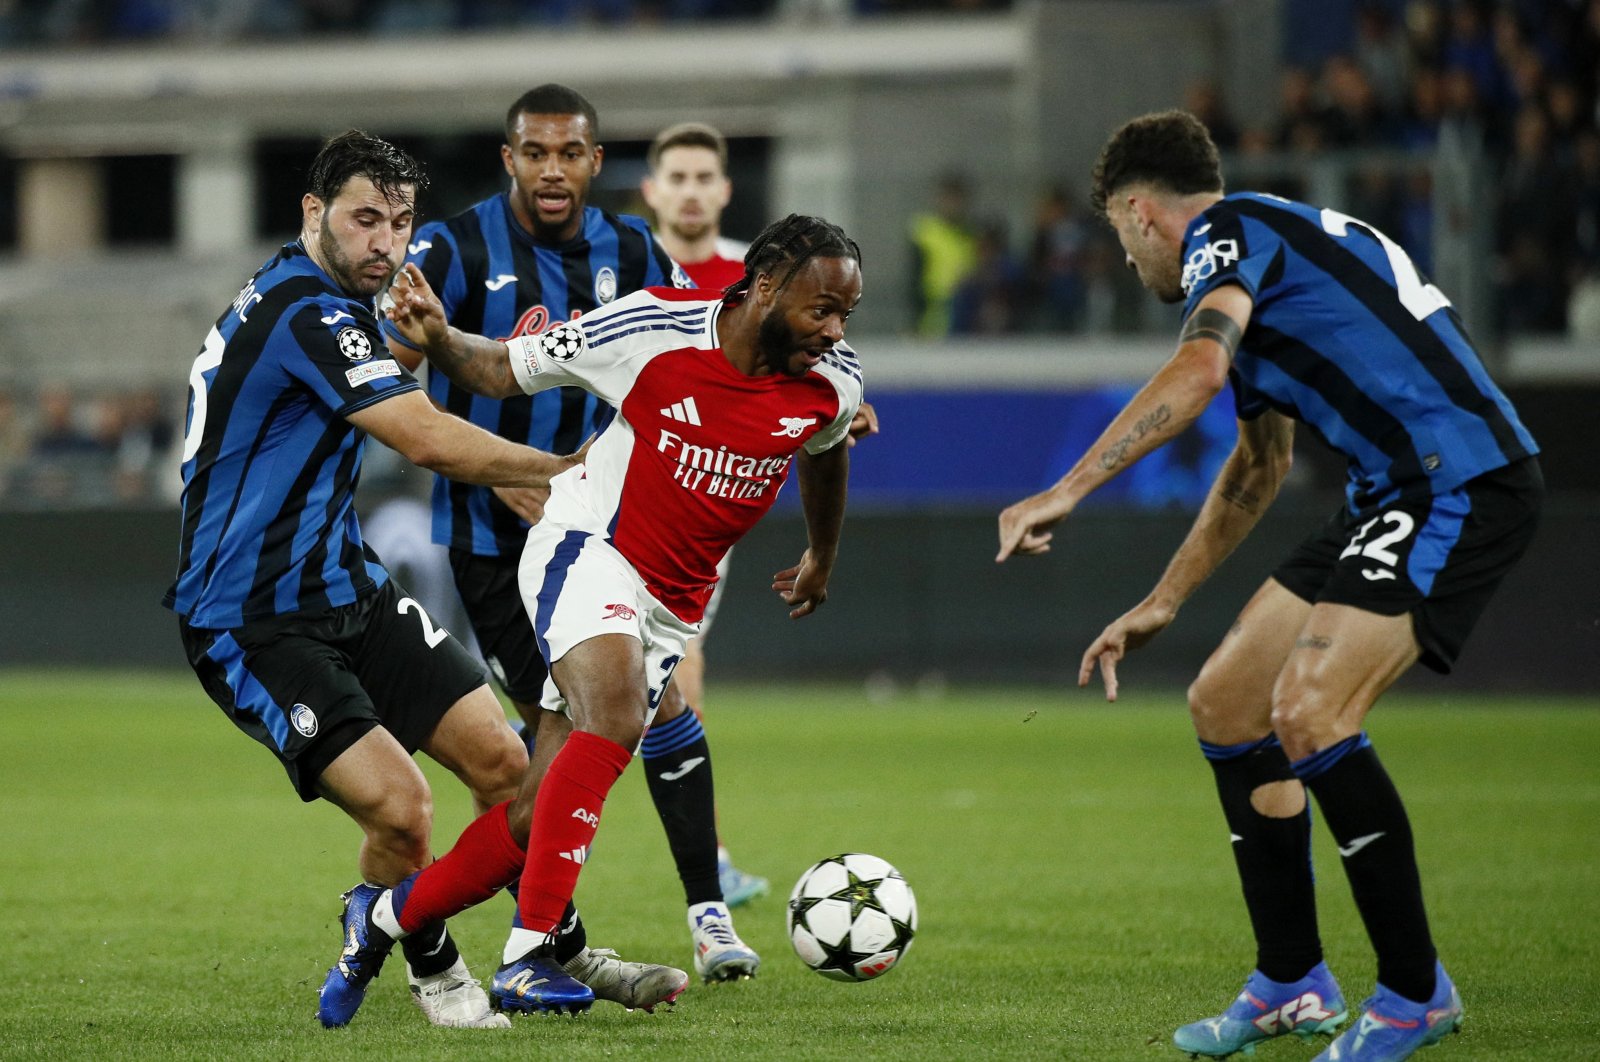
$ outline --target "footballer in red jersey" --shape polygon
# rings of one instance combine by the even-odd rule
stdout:
[[[517,798],[480,816],[445,857],[364,905],[371,915],[351,927],[355,968],[375,971],[394,939],[481,901],[516,880],[521,926],[513,929],[489,994],[501,1010],[587,1009],[583,986],[553,982],[548,948],[591,850],[606,796],[632,758],[686,642],[695,632],[723,554],[768,511],[793,467],[799,478],[809,545],[796,565],[775,575],[773,585],[797,619],[825,603],[845,509],[849,430],[862,397],[860,365],[842,338],[861,291],[860,250],[840,229],[820,219],[792,214],[764,230],[752,246],[742,279],[718,298],[672,289],[648,289],[544,334],[500,342],[451,329],[420,271],[407,264],[391,292],[390,320],[427,354],[433,366],[475,392],[497,397],[562,385],[581,385],[618,408],[618,415],[587,451],[586,464],[554,479],[542,519],[530,533],[520,570],[524,601],[551,667],[535,756]]]

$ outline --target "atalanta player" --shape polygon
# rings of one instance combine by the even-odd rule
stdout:
[[[1415,662],[1447,673],[1497,585],[1532,540],[1543,492],[1536,445],[1486,371],[1448,297],[1426,280],[1401,248],[1372,226],[1336,211],[1247,192],[1224,195],[1217,148],[1197,118],[1174,110],[1133,119],[1110,137],[1095,167],[1093,196],[1145,286],[1165,301],[1186,303],[1178,350],[1058,484],[1000,514],[1000,559],[1049,550],[1053,527],[1096,487],[1181,432],[1230,381],[1239,416],[1239,439],[1187,537],[1148,597],[1105,629],[1081,659],[1080,686],[1100,667],[1109,700],[1117,696],[1117,662],[1171,624],[1182,604],[1250,531],[1275,496],[1289,468],[1294,425],[1300,423],[1349,460],[1346,503],[1261,585],[1189,691],[1190,713],[1218,788],[1257,944],[1256,968],[1224,1014],[1177,1029],[1174,1043],[1192,1054],[1224,1056],[1274,1036],[1333,1032],[1347,1015],[1343,993],[1322,958],[1311,871],[1309,789],[1331,831],[1377,959],[1377,985],[1355,1021],[1317,1058],[1345,1062],[1395,1062],[1455,1031],[1463,1017],[1459,994],[1436,954],[1425,911],[1409,818],[1362,724],[1379,696]]]

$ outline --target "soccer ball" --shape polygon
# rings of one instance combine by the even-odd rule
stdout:
[[[849,853],[822,860],[802,874],[789,897],[786,918],[791,944],[799,958],[810,968],[828,978],[841,981],[866,981],[892,970],[909,949],[917,927],[917,908],[913,892],[903,877],[892,865],[873,855]]]

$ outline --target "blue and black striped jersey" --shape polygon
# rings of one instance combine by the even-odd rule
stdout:
[[[1471,479],[1539,451],[1505,395],[1489,377],[1450,301],[1423,277],[1400,246],[1366,223],[1339,213],[1248,191],[1229,195],[1198,216],[1185,232],[1182,280],[1188,316],[1206,293],[1229,282],[1240,285],[1254,297],[1254,309],[1230,372],[1240,418],[1250,419],[1270,407],[1301,422],[1348,459],[1347,504],[1357,514],[1404,495],[1437,494],[1453,489]]]
[[[353,503],[366,435],[345,419],[349,414],[420,386],[390,354],[380,334],[371,302],[345,294],[297,242],[287,245],[259,270],[212,327],[191,370],[189,406],[182,458],[182,534],[176,580],[163,602],[197,628],[231,629],[251,620],[348,604],[381,586],[387,576],[378,559],[363,543]]]
[[[466,332],[502,339],[541,333],[624,295],[651,286],[691,287],[691,282],[654,239],[644,219],[585,207],[581,233],[565,245],[537,244],[514,217],[507,195],[500,193],[449,219],[421,226],[408,250],[407,261],[416,262],[441,300],[450,323]],[[505,438],[557,454],[571,453],[610,419],[612,410],[581,389],[569,388],[500,400],[478,396],[452,383],[443,373],[428,370],[429,395],[445,409]],[[433,538],[436,543],[480,555],[519,555],[529,526],[486,488],[451,481],[437,476],[433,491]],[[389,325],[385,333],[409,346]]]

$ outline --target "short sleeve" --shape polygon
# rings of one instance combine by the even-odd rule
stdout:
[[[342,417],[383,399],[418,388],[417,380],[395,360],[382,340],[375,317],[358,304],[330,297],[305,304],[291,315],[289,329],[293,342],[284,356],[283,369],[309,387],[322,402]]]
[[[817,369],[833,386],[839,398],[839,411],[829,425],[806,440],[804,448],[808,454],[816,455],[825,452],[845,441],[851,425],[863,399],[863,383],[859,361],[850,347],[840,344],[827,354]]]
[[[1264,226],[1256,225],[1248,228],[1231,204],[1224,200],[1203,213],[1185,239],[1181,286],[1187,299],[1183,316],[1188,317],[1206,294],[1225,284],[1238,284],[1255,300],[1260,301],[1262,283],[1272,264],[1282,253],[1281,239]]]

